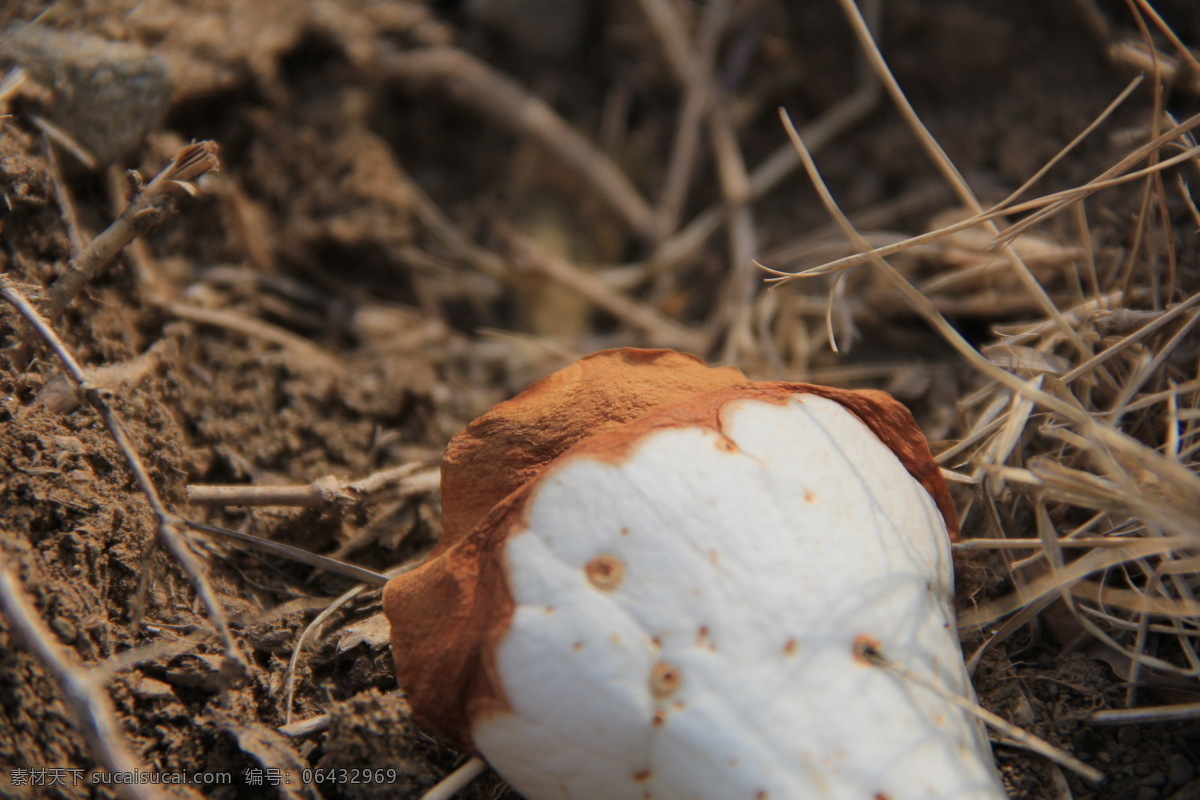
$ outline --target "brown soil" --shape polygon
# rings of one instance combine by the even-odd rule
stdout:
[[[0,8],[0,28],[26,21],[143,45],[166,62],[172,80],[161,120],[142,144],[137,135],[154,102],[114,92],[112,129],[92,151],[126,151],[115,163],[152,177],[185,141],[208,138],[220,144],[221,173],[200,180],[196,197],[86,288],[53,326],[86,368],[137,362],[149,368],[106,388],[163,499],[176,512],[327,554],[358,541],[348,559],[380,571],[424,552],[439,535],[437,498],[422,496],[327,512],[275,508],[217,511],[187,506],[186,484],[305,483],[327,475],[355,479],[398,464],[434,464],[449,437],[476,415],[577,354],[607,346],[668,344],[527,275],[488,275],[430,220],[426,195],[474,241],[510,258],[517,228],[577,262],[636,262],[650,251],[577,179],[445,89],[389,74],[380,53],[451,44],[475,54],[547,102],[591,140],[603,140],[633,184],[657,198],[670,156],[681,95],[661,48],[635,2],[598,3],[589,29],[567,54],[545,54],[464,14],[418,2],[308,2],[17,0]],[[376,638],[341,648],[339,632],[322,637],[299,662],[293,720],[332,713],[330,730],[310,737],[284,737],[283,673],[296,638],[318,608],[351,586],[350,581],[199,537],[194,540],[248,664],[231,676],[196,595],[175,561],[154,543],[155,520],[100,419],[87,407],[46,401],[60,365],[7,305],[0,312],[0,552],[52,632],[89,671],[106,668],[123,737],[154,772],[231,771],[234,785],[194,787],[208,797],[417,797],[456,764],[460,754],[412,724],[395,689],[389,652]],[[1131,78],[1104,56],[1113,36],[1137,34],[1124,3],[887,0],[882,48],[912,104],[986,204],[1004,198],[1091,121]],[[975,676],[984,704],[1105,771],[1107,783],[1095,788],[1016,748],[995,748],[1011,796],[1200,799],[1200,723],[1097,727],[1086,716],[1125,703],[1127,670],[1049,619],[989,654]],[[115,214],[105,165],[90,170],[45,140],[33,118],[42,115],[86,143],[87,125],[55,103],[67,89],[35,82],[11,97],[0,127],[0,270],[32,300],[41,299],[72,256],[68,206],[84,237],[103,231]],[[718,61],[745,107],[737,129],[746,163],[755,165],[786,140],[773,109],[782,103],[803,124],[855,90],[854,41],[834,1],[739,5]],[[822,380],[886,387],[911,406],[932,440],[955,437],[956,404],[974,380],[898,301],[858,279],[860,343],[847,358],[734,356],[751,377]],[[0,622],[0,796],[74,798],[114,796],[108,788],[18,786],[14,770],[96,768],[60,688]],[[897,113],[885,102],[817,155],[831,190],[851,212],[915,197],[880,227],[917,233],[951,198]],[[669,279],[634,294],[695,331],[717,323],[726,289],[727,241],[719,234]],[[1124,132],[1145,124],[1153,98],[1142,90],[1048,175],[1039,191],[1049,192],[1088,180],[1129,150]],[[796,175],[755,207],[763,252],[828,222],[810,186]],[[1130,191],[1088,219],[1099,269],[1119,273],[1139,195]],[[1004,304],[966,292],[942,298],[952,321],[977,342],[990,341],[992,327],[1033,311],[1025,297]],[[396,783],[247,786],[246,769],[396,769]],[[1194,222],[1174,191],[1168,214],[1178,268],[1171,302],[1200,288]],[[180,316],[177,304],[234,313],[310,341],[317,349]],[[1004,590],[995,562],[965,558],[960,584],[971,601]],[[682,214],[685,221],[721,197],[718,175],[702,157]],[[1156,4],[1185,43],[1200,44],[1200,5],[1184,0]],[[334,618],[334,630],[379,612],[378,591],[360,596]],[[1196,112],[1197,95],[1181,83],[1166,99],[1177,119]],[[1195,698],[1196,685],[1146,688],[1139,702]],[[490,774],[461,795],[468,798],[514,796]],[[1048,274],[1047,289],[1057,300],[1071,287]],[[742,75],[733,68],[739,46],[751,54]],[[0,33],[0,58],[21,32]],[[1137,274],[1133,281],[1160,286],[1160,276]],[[1110,27],[1089,28],[1090,8]],[[703,355],[721,359],[719,337]]]

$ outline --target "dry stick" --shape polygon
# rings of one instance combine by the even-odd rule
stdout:
[[[92,385],[114,391],[123,386],[139,384],[161,366],[167,349],[175,344],[170,339],[164,338],[158,340],[143,353],[127,361],[87,369],[88,378]],[[69,413],[79,406],[80,398],[71,382],[64,376],[58,375],[45,383],[35,396],[34,402],[45,406],[48,410],[62,414]]]
[[[283,506],[327,509],[353,506],[384,495],[406,498],[436,491],[439,485],[439,473],[436,468],[417,472],[421,465],[407,464],[402,466],[381,471],[365,478],[349,481],[330,476],[320,478],[308,484],[277,486],[229,485],[188,485],[186,489],[188,502],[193,505],[216,506]]]
[[[514,231],[509,237],[526,266],[578,293],[600,308],[645,334],[656,345],[676,347],[696,351],[704,350],[706,337],[689,329],[646,304],[610,289],[598,280],[567,261],[544,250],[528,238]]]
[[[1094,713],[1088,720],[1097,724],[1145,724],[1200,719],[1200,703],[1185,703],[1173,705],[1141,707],[1137,708],[1104,710]]]
[[[168,192],[208,172],[218,170],[217,145],[210,141],[203,141],[183,147],[165,168],[141,190],[121,215],[76,257],[72,259],[67,270],[51,287],[43,309],[49,319],[54,320],[89,282],[99,274],[131,241],[155,228],[176,210],[175,201]]]
[[[1042,539],[1026,538],[970,538],[951,544],[954,551],[967,550],[1002,550],[1025,549],[1039,550],[1044,549],[1045,543]],[[1106,536],[1067,539],[1057,538],[1058,546],[1070,548],[1125,547],[1130,543],[1130,539]]]
[[[231,309],[209,309],[182,303],[167,303],[162,307],[170,314],[190,322],[229,329],[253,338],[258,338],[278,345],[302,357],[298,364],[306,366],[311,365],[320,367],[323,371],[338,375],[344,374],[345,366],[334,354],[309,339],[255,317]]]
[[[878,646],[861,639],[856,642],[856,653],[866,663],[885,669],[901,678],[925,689],[967,711],[998,731],[1028,749],[1072,771],[1093,783],[1101,783],[1104,778],[1103,773],[1077,759],[1059,748],[1028,732],[972,701],[946,689],[884,653]]]
[[[1009,206],[1039,181],[1056,164],[1072,151],[1079,144],[1094,132],[1132,93],[1142,82],[1144,76],[1136,76],[1126,87],[1090,124],[1049,160],[1019,187],[1008,196],[987,210],[994,211]]]
[[[642,0],[641,4],[686,90],[675,141],[659,208],[661,230],[667,234],[675,231],[693,171],[699,143],[701,118],[708,116],[711,144],[726,207],[732,210],[728,219],[731,269],[729,281],[732,288],[712,321],[726,329],[723,360],[731,362],[738,351],[752,351],[754,342],[752,323],[752,268],[758,245],[753,217],[747,200],[751,193],[749,176],[719,89],[713,78],[713,67],[721,32],[729,12],[728,0],[712,0],[705,10],[695,53],[688,45],[686,27],[676,10],[665,0]],[[710,337],[719,331],[710,329]]]
[[[797,279],[842,271],[878,258],[891,256],[917,246],[930,243],[997,218],[1040,208],[1047,216],[1058,213],[1063,208],[1101,190],[1131,182],[1200,156],[1200,145],[1159,163],[1154,166],[1116,177],[1101,177],[1075,188],[1057,192],[1004,209],[983,212],[932,231],[878,247],[864,250],[810,269],[792,273],[777,270],[760,265],[764,270],[779,277],[768,279],[768,283],[781,284]],[[997,239],[1013,238],[1032,224],[1029,220],[1038,215],[1034,214],[1000,232]],[[1200,114],[1179,125],[1174,131],[1179,131],[1200,125]],[[1109,176],[1127,166],[1128,162],[1140,158],[1127,157],[1102,175]],[[1144,145],[1137,152],[1140,156],[1147,149]]]
[[[315,637],[320,635],[320,629],[329,618],[348,602],[367,590],[385,585],[392,578],[416,569],[423,563],[425,557],[419,557],[361,582],[330,602],[302,631],[295,644],[285,672],[285,724],[291,722],[294,693],[295,670],[307,639],[311,636]]]
[[[935,165],[966,207],[974,214],[983,213],[984,209],[964,178],[926,127],[908,101],[883,58],[859,9],[852,0],[838,0],[878,77]],[[1005,252],[1016,269],[1018,277],[1048,317],[1057,322],[1063,334],[1082,355],[1087,353],[1087,346],[1078,333],[1061,316],[1060,311],[1010,243],[1005,243]],[[994,235],[999,230],[990,221],[986,226]]]
[[[695,65],[687,31],[670,0],[640,0],[639,4],[662,47],[665,58],[678,79],[685,84],[689,81]]]
[[[271,553],[316,568],[332,572],[372,586],[381,586],[388,580],[384,575],[362,567],[317,554],[285,544],[238,531],[184,519],[183,524],[196,531],[233,540],[260,551]]]
[[[684,64],[671,64],[677,69],[684,68],[678,76],[685,86],[685,95],[679,114],[671,157],[658,203],[659,231],[665,236],[675,232],[684,206],[698,155],[702,120],[706,110],[717,102],[712,72],[721,31],[728,16],[729,0],[714,0],[705,9],[695,54],[686,51]],[[681,39],[686,43],[687,37],[682,20],[666,0],[641,0],[643,11],[652,21],[666,52],[670,53],[674,42]]]
[[[66,225],[71,257],[76,258],[86,245],[85,235],[81,228],[73,199],[64,179],[62,173],[55,148],[47,142],[43,150],[47,165],[49,175],[53,184],[56,199],[60,216]]]
[[[1135,266],[1142,254],[1143,246],[1150,247],[1151,243],[1147,228],[1147,220],[1152,200],[1153,189],[1157,187],[1160,198],[1162,191],[1161,179],[1155,178],[1143,183],[1133,228],[1133,234],[1127,250],[1121,283],[1126,297],[1131,297],[1133,290],[1133,278]],[[1144,42],[1151,47],[1151,62],[1153,104],[1151,114],[1151,132],[1156,135],[1161,131],[1161,119],[1163,112],[1163,87],[1157,59],[1157,50],[1153,48],[1153,40],[1145,21],[1132,0],[1125,0],[1139,29]],[[1151,167],[1160,159],[1161,151],[1153,150],[1149,156]],[[1174,275],[1174,258],[1170,264],[1170,273]],[[1158,305],[1158,292],[1154,304]],[[1146,252],[1148,257],[1153,258],[1153,254]],[[1157,279],[1157,270],[1154,275]]]
[[[1122,339],[1061,376],[1060,380],[1065,384],[1069,384],[1081,376],[1092,372],[1100,365],[1114,356],[1122,352],[1130,346],[1149,336],[1176,319],[1200,302],[1200,292],[1164,312],[1152,312],[1155,316],[1150,318],[1149,322],[1131,333],[1125,335]]]
[[[708,208],[672,237],[661,244],[640,266],[641,273],[639,283],[654,279],[669,271],[701,248],[707,240],[721,228],[734,210],[723,203]],[[831,107],[816,120],[804,128],[803,135],[806,142],[810,142],[814,152],[819,150],[843,130],[865,117],[878,104],[879,82],[872,79],[863,83],[851,94]],[[801,162],[793,147],[785,145],[779,148],[753,170],[749,177],[750,191],[744,202],[754,202],[775,188],[799,166]]]
[[[1133,481],[1132,475],[1145,471],[1157,479],[1155,489],[1175,504],[1160,503],[1155,517],[1162,527],[1200,541],[1200,530],[1195,522],[1200,516],[1200,478],[1177,461],[1170,459],[1110,426],[1099,424],[1076,402],[1033,388],[1028,382],[996,366],[980,353],[943,317],[934,304],[884,259],[875,257],[873,263],[888,282],[896,289],[909,305],[977,370],[997,383],[1029,397],[1041,406],[1063,416],[1079,427],[1091,447],[1090,453],[1117,486],[1127,493],[1145,495],[1146,480]],[[850,224],[825,185],[809,152],[785,113],[781,112],[784,124],[823,203],[856,247],[864,245],[861,236]]]
[[[99,166],[96,156],[72,135],[49,120],[35,114],[28,117],[47,139],[70,154],[77,160],[89,171],[95,171]]]
[[[230,632],[224,612],[204,573],[202,565],[189,548],[174,519],[163,504],[155,486],[131,442],[118,416],[106,401],[103,390],[92,385],[76,360],[46,321],[21,293],[12,286],[5,275],[0,274],[0,295],[22,315],[59,359],[68,375],[84,398],[100,417],[134,477],[156,520],[156,542],[163,544],[179,563],[205,608],[209,620],[219,635],[227,659],[240,665],[242,661]]]
[[[1172,29],[1162,18],[1147,0],[1134,0],[1147,16],[1153,19],[1159,29],[1177,49],[1181,57],[1187,61],[1194,74],[1200,74],[1200,64],[1190,50],[1178,37]]]
[[[1135,163],[1147,158],[1171,140],[1183,137],[1200,123],[1200,114],[1197,114],[1137,148],[1092,180],[1076,188],[1044,196],[1038,200],[1016,205],[1004,211],[1003,216],[1036,208],[1040,210],[1007,227],[996,236],[996,242],[1006,242],[1061,211],[1065,207],[1101,190],[1146,177],[1174,165],[1195,160],[1200,154],[1200,148],[1191,145],[1183,152],[1171,158],[1128,174],[1121,175]]]
[[[414,213],[421,223],[455,255],[465,260],[482,273],[499,280],[511,279],[511,271],[503,259],[491,251],[480,246],[458,227],[400,164],[396,163],[396,169],[404,176]]]
[[[421,796],[420,800],[449,800],[469,784],[485,770],[486,764],[482,759],[476,756],[457,768],[427,792]]]
[[[433,47],[401,54],[391,53],[380,56],[376,64],[386,76],[418,83],[429,83],[445,90],[462,104],[479,110],[518,133],[529,136],[541,144],[589,183],[600,197],[641,237],[653,241],[656,235],[655,214],[645,199],[611,159],[561,118],[550,106],[483,62],[458,49],[446,47]]]
[[[714,102],[710,108],[709,116],[712,145],[722,192],[728,205],[734,209],[728,224],[730,271],[730,291],[725,299],[726,337],[722,361],[733,363],[739,353],[752,353],[754,348],[754,335],[752,322],[754,289],[754,260],[757,255],[758,241],[751,206],[743,202],[749,193],[749,179],[734,129],[723,107]]]
[[[101,685],[94,681],[90,672],[74,665],[68,651],[56,641],[54,633],[44,624],[13,576],[0,552],[0,607],[18,641],[31,651],[64,694],[66,703],[94,758],[108,771],[130,774],[147,772],[145,766],[138,761],[125,742],[110,699]],[[116,787],[119,794],[131,800],[163,800],[163,795],[146,784],[123,784]]]
[[[309,636],[319,636],[321,626],[341,607],[369,588],[379,588],[379,583],[362,582],[348,590],[328,604],[303,630],[293,646],[288,665],[285,671],[284,717],[286,725],[291,723],[294,700],[295,673],[301,653]],[[382,576],[385,585],[389,576]]]

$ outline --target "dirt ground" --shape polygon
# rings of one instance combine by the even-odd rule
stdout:
[[[124,169],[152,178],[187,141],[216,141],[221,169],[173,196],[178,213],[130,247],[52,321],[68,349],[105,389],[164,501],[174,512],[383,570],[426,552],[439,535],[437,494],[414,491],[338,508],[224,508],[187,503],[189,484],[298,485],[327,476],[352,480],[401,465],[435,468],[443,445],[470,419],[576,355],[611,346],[678,346],[761,377],[887,388],[913,408],[936,450],[962,434],[961,411],[978,381],[902,303],[862,277],[847,281],[859,342],[840,356],[823,346],[824,284],[766,294],[756,271],[729,267],[740,241],[725,227],[634,288],[621,283],[663,240],[729,193],[704,131],[695,168],[671,218],[658,231],[530,141],[503,93],[456,79],[412,54],[468,54],[555,110],[649,199],[669,183],[684,95],[667,49],[636,2],[475,4],[366,1],[11,0],[0,9],[0,67],[23,66],[31,80],[2,99],[0,129],[0,272],[31,300],[42,301],[80,247],[109,225],[130,188]],[[379,612],[378,591],[354,597],[301,655],[290,720],[332,715],[323,733],[285,736],[285,669],[300,631],[351,581],[195,534],[192,540],[247,663],[231,675],[195,589],[155,538],[155,518],[98,415],[62,388],[59,363],[7,304],[0,311],[0,543],[4,561],[68,654],[107,684],[123,737],[154,772],[230,771],[234,784],[165,788],[167,796],[322,798],[417,797],[461,761],[459,752],[409,722],[384,640],[346,630]],[[915,109],[986,205],[1006,197],[1094,119],[1136,73],[1108,56],[1113,42],[1140,34],[1125,3],[884,0],[881,48]],[[998,743],[997,760],[1012,798],[1200,798],[1200,721],[1101,727],[1088,715],[1127,704],[1129,671],[1051,610],[982,659],[974,680],[985,705],[1105,772],[1097,787],[1021,749]],[[774,109],[782,104],[802,128],[854,93],[862,70],[855,41],[836,1],[734,3],[712,51],[740,157],[752,168],[788,142]],[[893,106],[882,100],[838,131],[816,154],[825,179],[843,207],[873,229],[919,233],[955,202]],[[0,797],[115,797],[111,788],[23,783],[20,770],[96,768],[56,682],[0,621]],[[1162,307],[1200,289],[1195,230],[1181,187],[1162,208],[1175,255],[1147,271],[1123,272],[1140,194],[1118,192],[1092,208],[1085,224],[1102,284],[1147,287],[1143,307]],[[754,203],[752,256],[780,265],[791,247],[838,240],[812,187],[798,172]],[[1125,154],[1155,102],[1148,82],[1038,184],[1044,194],[1083,183]],[[996,340],[995,328],[1035,315],[1037,305],[1002,276],[940,291],[938,307],[977,346]],[[246,770],[357,769],[395,769],[394,780],[251,786]],[[1000,595],[1008,588],[996,553],[963,556],[958,584],[965,604]],[[35,39],[23,24],[141,46],[97,55],[111,69],[62,67],[104,47],[81,39]],[[1200,46],[1200,4],[1184,0],[1155,4],[1185,44]],[[1166,679],[1139,688],[1138,703],[1197,701],[1200,684]],[[746,345],[744,309],[778,303],[769,349]],[[1197,77],[1182,70],[1163,102],[1179,120],[1197,111]],[[579,297],[578,282],[635,298],[649,318]],[[528,248],[590,265],[571,291]],[[1073,283],[1051,268],[1037,273],[1053,301],[1069,305]],[[703,53],[705,4],[676,3]],[[463,798],[516,797],[488,773]],[[942,269],[935,254],[906,261],[911,276],[929,278]],[[1076,241],[1077,219],[1051,223],[1049,237]],[[89,167],[61,140],[75,140],[95,156]],[[980,535],[986,523],[973,516],[965,534]],[[576,35],[568,8],[586,14]]]

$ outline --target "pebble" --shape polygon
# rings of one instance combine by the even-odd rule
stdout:
[[[1170,782],[1175,785],[1181,785],[1186,784],[1194,778],[1196,773],[1196,768],[1186,757],[1178,753],[1170,757],[1168,764],[1168,769]]]
[[[47,118],[84,146],[96,159],[98,167],[132,156],[165,112],[172,90],[167,67],[164,61],[136,44],[116,42],[78,31],[57,30],[41,24],[13,24],[0,33],[0,67],[20,66],[36,82],[52,92],[53,98],[43,112]]]

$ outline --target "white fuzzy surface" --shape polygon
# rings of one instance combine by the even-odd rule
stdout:
[[[977,723],[962,710],[880,668],[856,661],[852,647],[860,634],[876,638],[886,653],[954,693],[971,695],[950,608],[953,575],[946,526],[929,494],[863,423],[836,402],[801,394],[782,406],[751,400],[729,402],[720,412],[724,433],[737,448],[721,449],[721,434],[706,428],[664,428],[647,435],[627,458],[612,464],[581,456],[564,460],[544,476],[528,511],[528,529],[511,537],[505,550],[517,610],[496,658],[511,712],[483,719],[473,730],[474,741],[490,763],[529,800],[827,798],[1003,798],[988,746]],[[613,556],[625,565],[625,576],[614,590],[595,587],[584,567],[598,556]],[[650,686],[655,663],[673,666],[681,680],[675,693],[657,698]]]

